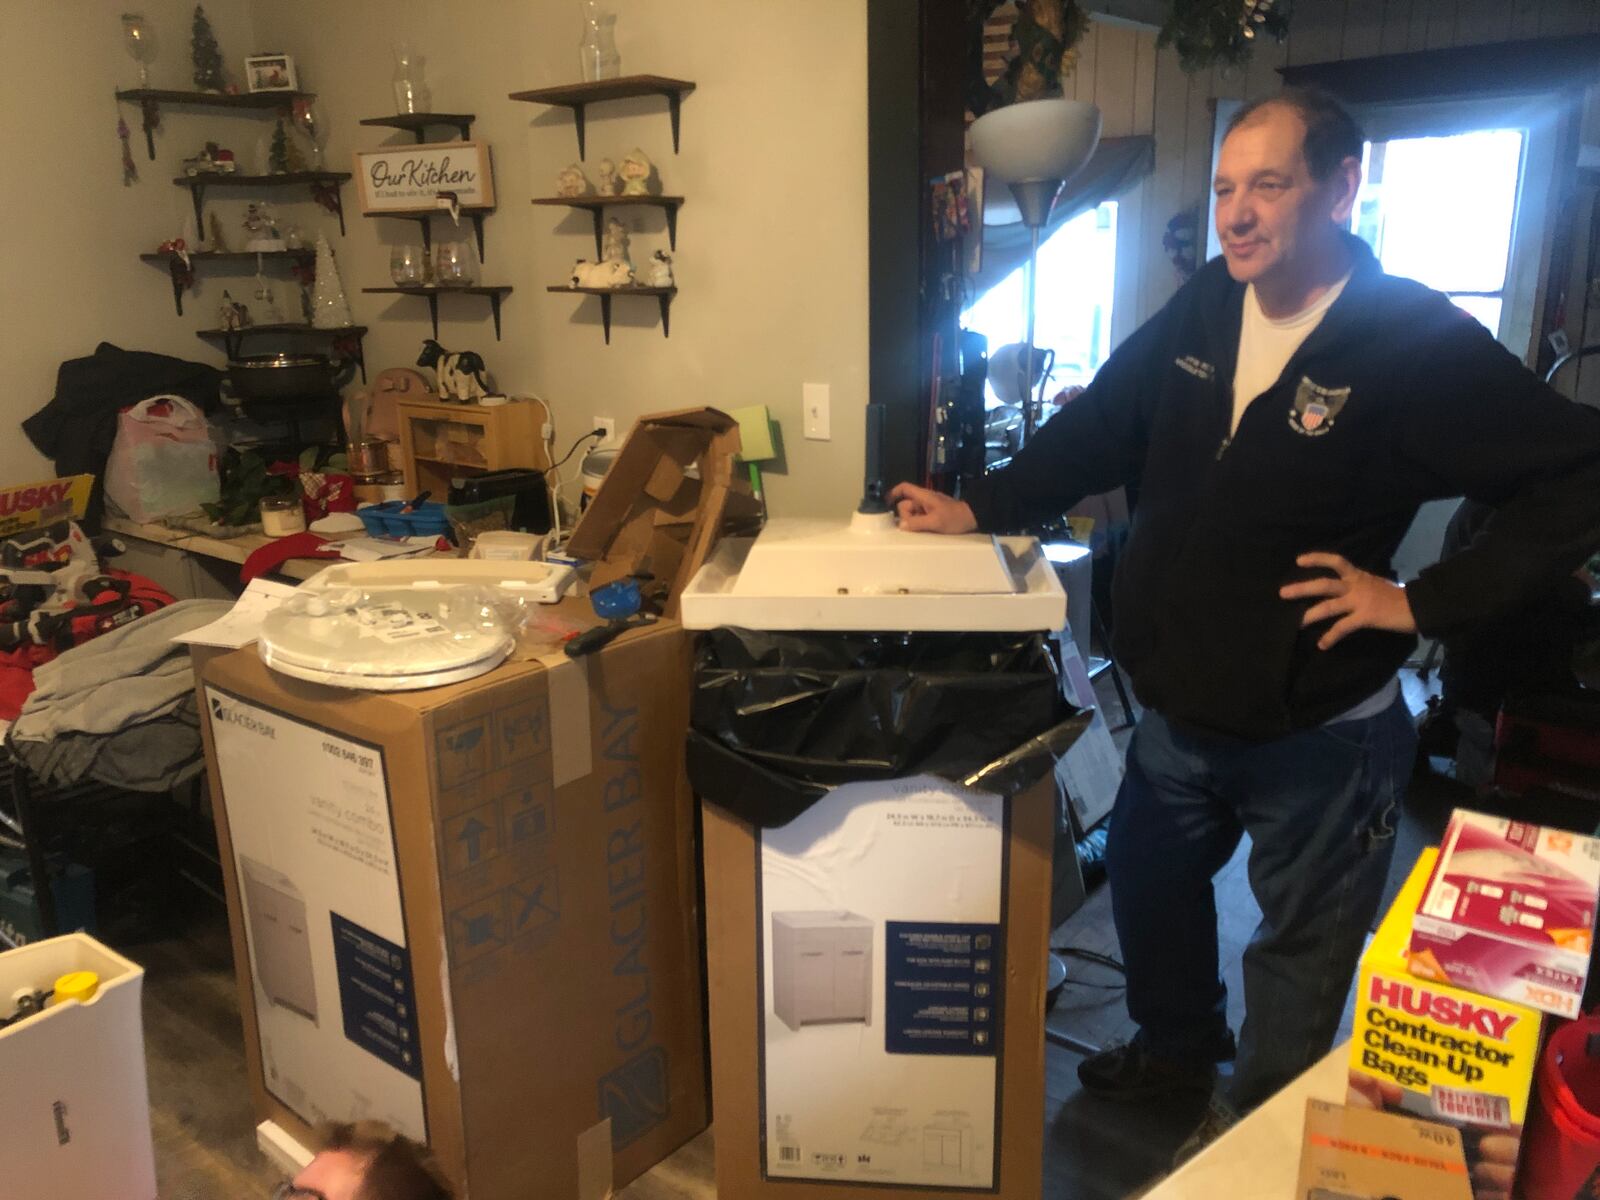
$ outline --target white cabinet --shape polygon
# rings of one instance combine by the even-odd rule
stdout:
[[[774,912],[772,916],[771,958],[773,970],[773,1001],[775,1014],[791,1029],[797,1031],[805,1024],[828,1022],[871,1022],[873,923],[866,918],[842,910]]]
[[[305,900],[289,878],[248,857],[240,856],[246,913],[251,946],[254,954],[256,980],[269,1001],[317,1022],[317,1004]]]

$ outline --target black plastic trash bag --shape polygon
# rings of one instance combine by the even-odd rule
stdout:
[[[928,773],[959,781],[1060,724],[1076,711],[1063,698],[1055,662],[1041,634],[946,634],[786,633],[724,628],[705,633],[698,640],[687,761],[689,778],[697,793],[762,828],[785,825],[832,786]]]

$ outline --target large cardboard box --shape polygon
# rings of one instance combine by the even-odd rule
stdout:
[[[477,1200],[601,1198],[643,1172],[705,1126],[708,1112],[692,802],[682,768],[688,687],[688,641],[674,622],[627,633],[586,660],[509,663],[468,684],[386,695],[337,690],[270,673],[253,649],[197,658],[208,765],[222,853],[255,1112],[303,1140],[320,1119],[381,1118],[431,1145],[462,1195]]]
[[[702,803],[718,1195],[745,1200],[860,1200],[894,1194],[941,1200],[983,1194],[1030,1200],[1041,1196],[1045,991],[1053,836],[1059,797],[1053,766],[1082,727],[1078,721],[1035,741],[986,775],[956,785],[930,776],[837,786],[786,825],[765,829],[709,800]]]

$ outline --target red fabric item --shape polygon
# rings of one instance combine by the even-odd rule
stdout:
[[[56,656],[57,651],[50,647],[28,645],[9,651],[0,651],[0,720],[13,721],[17,718],[25,701],[34,689],[33,670]]]
[[[1595,1194],[1600,1185],[1600,1059],[1586,1054],[1588,1037],[1600,1034],[1600,1017],[1592,1015],[1561,1025],[1551,1034],[1537,1069],[1536,1103],[1530,1114],[1523,1141],[1520,1194],[1528,1200],[1578,1200]]]
[[[318,534],[304,532],[273,540],[250,554],[240,570],[240,582],[246,585],[254,579],[274,570],[290,558],[305,557],[324,559],[336,559],[340,558],[339,551],[324,549],[328,540]]]

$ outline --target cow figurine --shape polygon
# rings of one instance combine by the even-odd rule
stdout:
[[[571,286],[577,288],[617,289],[628,287],[635,282],[633,269],[625,262],[613,261],[594,262],[580,259],[575,263],[571,277]]]
[[[471,351],[457,352],[446,351],[436,340],[427,339],[416,365],[434,368],[438,382],[438,392],[441,400],[465,403],[475,403],[491,392],[485,377],[485,364],[480,354]]]

